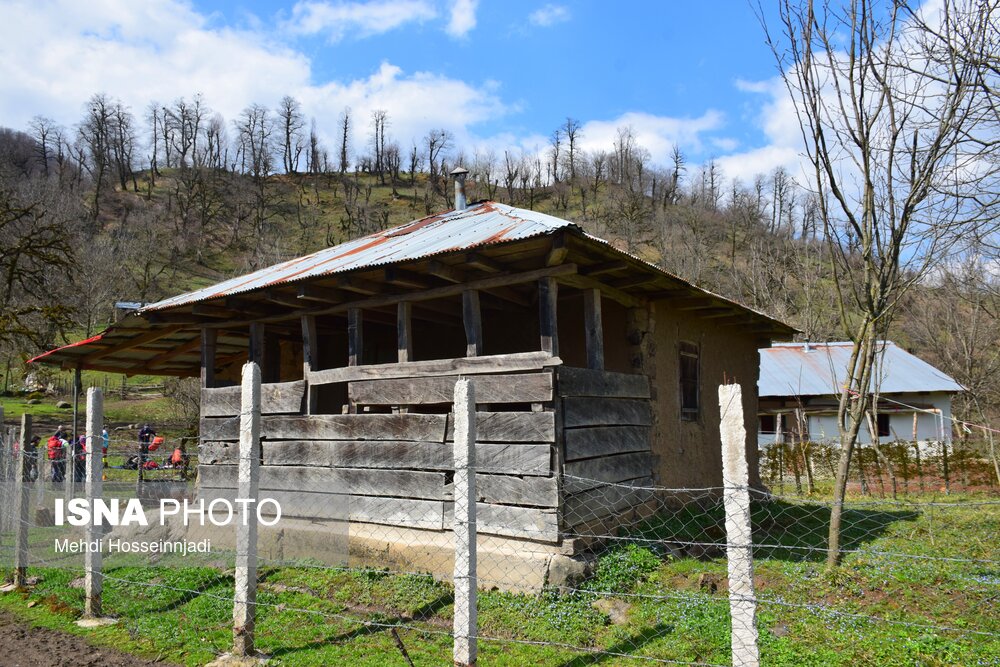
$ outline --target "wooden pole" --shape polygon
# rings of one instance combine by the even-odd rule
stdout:
[[[397,306],[397,360],[401,363],[413,361],[412,318],[412,304],[409,302],[400,302]]]
[[[20,444],[14,470],[14,494],[17,510],[14,515],[16,523],[14,586],[23,588],[26,584],[26,573],[28,561],[29,496],[30,492],[25,480],[26,464],[26,445],[32,438],[32,418],[30,414],[22,414],[20,437]]]
[[[348,310],[348,366],[357,366],[363,364],[363,317],[361,309],[353,308]]]
[[[604,344],[602,318],[601,292],[597,289],[586,289],[584,293],[584,308],[586,345],[588,364],[588,368],[598,370],[604,370]]]
[[[455,544],[454,575],[454,638],[453,659],[455,665],[465,667],[477,664],[477,584],[475,460],[476,420],[475,389],[470,380],[459,380],[455,385],[454,402],[455,428],[454,443],[454,522]]]
[[[718,392],[721,417],[720,430],[722,441],[724,504],[726,513],[727,553],[731,618],[732,664],[744,667],[756,667],[760,665],[756,619],[756,603],[753,578],[752,541],[748,468],[746,457],[746,433],[743,416],[741,387],[737,384],[719,386]]]
[[[234,655],[241,657],[255,655],[254,642],[257,572],[257,526],[256,515],[245,521],[237,521],[235,585],[233,616]],[[242,381],[237,498],[258,500],[259,482],[261,403],[261,373],[259,365],[249,361],[243,368]]]
[[[316,410],[318,397],[317,390],[308,383],[309,373],[319,370],[318,355],[318,343],[316,321],[315,316],[306,315],[301,318],[303,345],[303,378],[307,380],[306,395],[306,414],[314,414]]]
[[[103,459],[102,455],[103,441],[101,435],[103,420],[103,394],[100,388],[92,387],[87,392],[86,439],[86,470],[85,487],[90,506],[94,508],[94,501],[102,498]],[[86,549],[85,554],[85,618],[100,618],[102,614],[102,591],[103,583],[102,566],[103,556],[100,549]],[[90,544],[98,543],[103,536],[102,526],[90,522],[87,526],[87,539]]]
[[[554,277],[545,277],[538,280],[539,298],[539,316],[541,349],[553,356],[559,356],[557,313],[558,285]]]
[[[478,290],[465,290],[463,294],[463,319],[467,342],[466,357],[477,357],[483,355],[483,335],[481,315],[480,296]]]
[[[201,351],[201,388],[212,388],[215,384],[215,371],[216,357],[217,337],[218,331],[214,329],[202,328],[201,335],[202,340]]]

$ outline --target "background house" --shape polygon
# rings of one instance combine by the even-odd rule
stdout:
[[[838,441],[837,408],[852,348],[851,342],[825,343],[780,343],[760,351],[758,444],[765,447],[776,442],[808,441],[834,443]],[[904,441],[933,442],[951,442],[951,402],[953,395],[963,389],[954,379],[893,343],[885,341],[877,357],[873,391],[877,393],[875,424],[880,442]],[[870,429],[864,427],[859,434],[859,442],[866,445],[872,441]]]

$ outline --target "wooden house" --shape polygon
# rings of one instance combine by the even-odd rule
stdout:
[[[493,565],[497,577],[523,585],[555,584],[575,572],[590,535],[601,535],[627,521],[649,497],[627,486],[708,487],[722,483],[716,386],[736,380],[742,384],[748,433],[756,426],[757,349],[795,333],[791,327],[691,284],[590,235],[566,220],[493,202],[466,205],[460,196],[454,209],[143,307],[98,336],[33,359],[69,368],[201,377],[202,403],[199,493],[206,497],[232,492],[240,368],[250,358],[264,370],[261,488],[282,501],[285,517],[299,519],[298,533],[284,520],[282,533],[267,542],[276,554],[309,556],[324,539],[324,522],[349,518],[352,557],[445,573],[450,571],[451,392],[459,375],[475,379],[478,411],[477,475],[480,576]],[[751,479],[758,484],[757,447],[748,443]]]

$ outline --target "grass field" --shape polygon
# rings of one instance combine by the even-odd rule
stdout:
[[[996,499],[972,494],[897,503],[875,500],[853,504],[845,516],[847,553],[843,566],[831,572],[824,567],[822,550],[829,509],[824,504],[793,500],[762,503],[754,507],[755,567],[762,662],[766,665],[996,665],[1000,657],[1000,506]],[[547,590],[535,595],[482,591],[479,612],[482,665],[525,665],[643,664],[629,655],[669,661],[729,664],[729,613],[725,590],[726,564],[723,558],[672,557],[663,546],[670,540],[704,541],[719,533],[720,509],[688,507],[640,527],[601,556],[592,577],[573,591]],[[415,665],[438,665],[450,662],[452,587],[422,574],[402,574],[366,569],[332,569],[301,563],[260,569],[257,645],[280,665],[371,665],[404,664],[390,630],[395,627]],[[122,619],[117,626],[86,631],[92,641],[187,665],[203,665],[231,644],[232,571],[200,567],[136,567],[109,563],[104,598],[106,611]],[[31,568],[28,573],[42,578],[32,590],[0,595],[0,605],[38,624],[80,633],[70,622],[83,610],[82,590],[70,584],[82,574],[78,568]]]

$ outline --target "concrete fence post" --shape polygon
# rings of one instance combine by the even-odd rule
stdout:
[[[719,386],[720,424],[722,447],[724,502],[726,517],[727,551],[731,621],[732,664],[736,667],[759,667],[758,635],[756,625],[756,602],[753,579],[752,540],[748,467],[746,457],[747,437],[744,421],[741,386],[737,384]]]
[[[30,414],[22,414],[20,440],[14,470],[14,496],[15,508],[14,517],[16,533],[15,542],[15,557],[14,586],[19,587],[26,586],[26,575],[28,560],[28,539],[30,490],[26,483],[25,477],[26,469],[26,444],[30,442],[32,435],[32,418]]]
[[[85,491],[90,507],[94,508],[94,501],[102,498],[103,488],[103,471],[102,452],[103,442],[101,436],[103,421],[103,394],[100,388],[90,387],[87,394],[86,415],[86,466]],[[103,557],[100,549],[86,549],[85,554],[85,618],[98,618],[102,616]],[[103,536],[102,526],[90,522],[87,527],[87,541],[92,545],[99,542]]]
[[[237,522],[235,585],[233,616],[233,654],[242,658],[255,655],[254,639],[257,572],[257,524],[255,514]],[[237,499],[257,500],[259,487],[261,400],[261,373],[259,365],[254,362],[249,362],[243,366],[242,379],[237,495]]]
[[[454,579],[454,640],[453,659],[455,665],[463,667],[475,665],[477,660],[477,571],[475,463],[476,415],[475,388],[470,380],[459,380],[456,384],[454,394],[455,429],[454,434],[454,530],[455,536]]]

